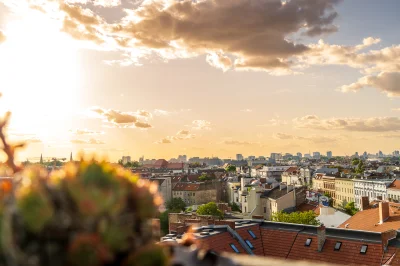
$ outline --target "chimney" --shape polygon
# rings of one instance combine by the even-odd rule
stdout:
[[[379,224],[383,224],[389,217],[389,203],[387,202],[379,202]]]
[[[369,209],[369,198],[368,196],[364,196],[362,197],[361,198],[361,210],[364,210]]]
[[[318,252],[321,252],[323,248],[326,238],[326,228],[322,223],[317,229],[317,234],[318,248]]]

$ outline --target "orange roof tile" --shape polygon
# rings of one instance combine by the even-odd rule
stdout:
[[[389,218],[381,224],[379,224],[379,208],[376,208],[364,210],[357,213],[339,226],[338,228],[346,228],[345,225],[348,224],[348,229],[360,230],[378,232],[383,232],[391,229],[396,230],[400,229],[400,204],[390,203],[389,208]]]
[[[195,191],[199,190],[200,186],[200,184],[184,183],[178,183],[174,186],[173,191]]]
[[[247,253],[236,239],[235,240],[229,232],[224,232],[222,233],[221,233],[205,237],[199,239],[200,247],[202,248],[211,250],[220,253],[220,252],[224,252],[235,253],[235,251],[231,248],[230,244],[234,244],[241,254],[247,254]]]
[[[252,250],[254,254],[260,256],[264,256],[264,251],[263,244],[261,236],[260,226],[258,225],[254,225],[250,226],[242,227],[236,230],[238,234],[242,237],[243,240],[249,240],[252,245],[253,245],[254,249]],[[256,237],[255,239],[249,234],[248,230],[250,230],[254,233]]]
[[[400,180],[397,179],[393,181],[393,183],[388,187],[391,189],[400,189]]]

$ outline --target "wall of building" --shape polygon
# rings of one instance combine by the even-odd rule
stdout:
[[[343,208],[347,203],[355,201],[354,196],[354,182],[352,179],[336,178],[335,181],[336,197],[334,203],[334,207],[339,208]]]

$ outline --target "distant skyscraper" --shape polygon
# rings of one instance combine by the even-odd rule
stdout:
[[[363,153],[363,157],[366,158],[368,157],[368,153],[366,151]]]
[[[179,162],[187,162],[187,155],[179,155],[177,159]]]
[[[298,152],[297,155],[299,158],[302,158],[302,153]]]
[[[357,153],[356,151],[354,155],[357,159],[359,156],[358,151]]]
[[[313,158],[316,159],[320,159],[320,152],[313,152]]]
[[[396,150],[393,152],[393,156],[399,156],[400,154],[400,152],[397,150]]]
[[[236,154],[236,160],[240,161],[244,159],[242,154]]]
[[[256,158],[256,156],[248,156],[248,160],[255,160]]]
[[[383,152],[381,151],[378,152],[378,157],[382,158],[383,156]]]
[[[124,165],[131,162],[131,157],[129,156],[122,156],[122,164],[124,164]]]
[[[328,151],[327,154],[327,156],[329,159],[332,158],[332,151]]]
[[[278,160],[282,159],[282,154],[278,153],[271,153],[270,158],[274,160]]]
[[[304,158],[308,158],[308,159],[312,158],[310,154],[304,154]]]

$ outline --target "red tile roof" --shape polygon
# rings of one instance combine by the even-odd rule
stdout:
[[[393,183],[388,187],[391,189],[400,189],[400,180],[397,179],[393,181]]]
[[[261,226],[261,233],[264,251],[265,256],[269,256],[276,257],[285,258],[288,256],[291,247],[296,237],[296,232],[262,228]]]
[[[167,168],[170,169],[183,169],[184,167],[184,163],[168,163]]]
[[[242,237],[243,240],[249,240],[252,245],[253,245],[254,249],[252,250],[254,254],[260,256],[264,256],[264,251],[263,244],[261,236],[260,226],[258,225],[251,225],[253,226],[242,227],[236,230],[238,234]],[[256,237],[255,239],[249,234],[248,230],[250,230],[254,233]]]
[[[339,226],[338,228],[346,228],[347,223],[348,225],[347,229],[360,230],[378,232],[383,232],[391,229],[396,230],[400,230],[400,204],[393,203],[389,203],[389,218],[379,225],[380,220],[379,215],[379,208],[376,208],[364,210],[357,213]]]
[[[224,252],[235,253],[235,251],[231,248],[230,244],[234,244],[237,249],[239,250],[240,254],[247,254],[247,253],[236,239],[235,240],[229,232],[224,232],[222,233],[221,233],[202,238],[200,239],[199,243],[201,248],[208,249],[217,252]]]

